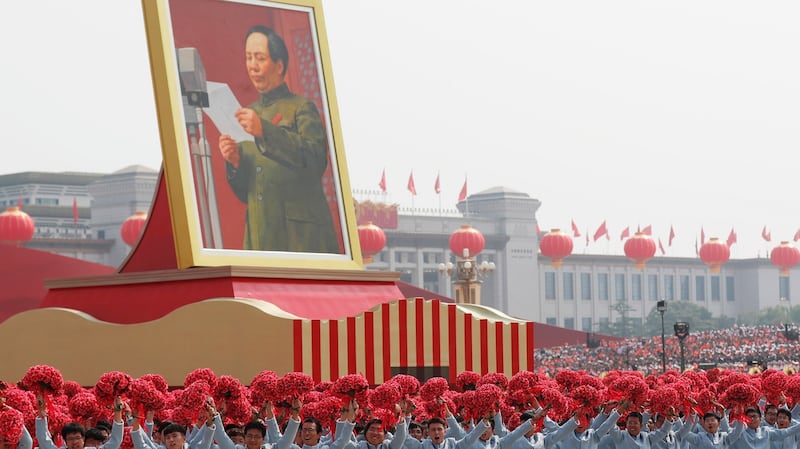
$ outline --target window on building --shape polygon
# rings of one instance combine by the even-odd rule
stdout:
[[[436,264],[444,262],[444,255],[440,252],[435,252],[427,251],[423,253],[423,259],[426,264]]]
[[[550,325],[557,326],[557,319],[554,317],[547,317],[546,320],[546,324]]]
[[[615,286],[614,284],[615,292],[615,300],[622,301],[626,299],[626,295],[625,274],[623,273],[618,273],[614,275],[615,279]]]
[[[700,275],[696,276],[695,284],[696,302],[702,302],[706,301],[706,295],[705,276]]]
[[[633,274],[631,277],[632,283],[631,281],[632,300],[641,301],[642,299],[642,274]]]
[[[426,268],[423,272],[423,288],[427,290],[439,293],[444,293],[439,291],[441,276],[437,269]]]
[[[570,329],[574,329],[574,318],[564,318],[564,328]]]
[[[690,279],[689,275],[680,275],[680,299],[685,301],[690,299]]]
[[[609,277],[607,273],[600,273],[597,275],[598,281],[598,296],[599,300],[608,301],[609,299]]]
[[[721,283],[720,276],[713,276],[710,278],[711,294],[711,301],[721,301]]]
[[[582,300],[592,300],[592,294],[591,273],[580,273],[580,292]]]
[[[674,275],[664,275],[664,300],[671,301],[675,299],[674,284]]]
[[[581,323],[581,330],[585,332],[592,332],[592,318],[590,317],[583,317]]]
[[[598,321],[598,322],[600,329],[608,329],[609,325],[609,318],[607,317],[600,317]]]
[[[734,277],[730,276],[726,276],[726,300],[730,302],[736,301],[735,300]]]
[[[649,274],[647,277],[647,283],[648,299],[652,301],[656,301],[660,299],[659,294],[658,275],[654,274]]]
[[[779,276],[779,298],[783,301],[791,301],[789,286],[790,286],[789,281],[790,278],[787,276]]]
[[[35,204],[40,205],[52,205],[54,206],[59,204],[59,202],[57,198],[36,198]]]
[[[570,272],[562,272],[563,288],[563,298],[566,300],[574,300],[574,273]]]
[[[545,272],[545,299],[550,300],[556,300],[556,279],[555,272]]]

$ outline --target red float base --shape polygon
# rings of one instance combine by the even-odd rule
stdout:
[[[116,274],[46,281],[49,289],[40,307],[62,307],[82,311],[100,320],[122,324],[139,323],[157,319],[186,304],[213,298],[243,298],[264,300],[300,318],[317,319],[332,319],[355,315],[377,305],[406,297],[396,283],[400,273],[388,272],[337,270],[298,270],[252,267],[202,267],[178,269],[165,181],[162,171],[153,205],[139,242]]]

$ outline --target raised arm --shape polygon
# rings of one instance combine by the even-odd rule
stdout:
[[[578,422],[574,416],[566,422],[553,432],[547,433],[544,438],[544,448],[549,449],[555,446],[558,442],[562,441],[565,437],[573,433],[578,424]]]
[[[489,426],[485,421],[486,420],[481,420],[467,435],[467,436],[457,441],[455,445],[456,449],[463,449],[470,448],[473,444],[479,437]]]
[[[402,449],[408,436],[407,424],[404,419],[399,419],[396,428],[394,435],[389,445],[391,449]]]
[[[38,407],[38,415],[35,419],[35,433],[40,449],[58,449],[56,445],[52,441],[50,433],[48,429],[47,414],[44,398],[42,393],[37,393],[36,396]]]
[[[33,440],[29,432],[25,426],[23,426],[19,441],[17,445],[17,449],[32,449],[33,445]]]
[[[619,412],[615,408],[610,414],[606,415],[601,424],[600,424],[592,435],[592,437],[595,441],[599,443],[600,439],[607,434],[615,425],[620,416]]]
[[[290,418],[284,432],[283,436],[275,444],[275,449],[289,449],[294,442],[298,429],[301,424],[299,414],[302,407],[302,403],[297,397],[292,402]]]
[[[124,431],[123,411],[130,411],[128,405],[123,403],[121,397],[115,397],[113,408],[114,412],[114,417],[112,425],[112,430],[108,440],[97,449],[119,449],[122,442]]]
[[[738,420],[734,422],[733,428],[733,432],[726,435],[725,438],[725,442],[729,445],[731,445],[737,441],[742,434],[745,428],[745,426],[742,422]]]

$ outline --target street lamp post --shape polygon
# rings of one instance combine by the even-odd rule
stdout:
[[[662,373],[666,373],[666,360],[665,337],[664,314],[666,310],[666,304],[665,300],[661,300],[657,302],[657,310],[661,317],[661,335],[662,351],[661,355],[662,363]]]
[[[457,258],[456,263],[440,263],[438,267],[439,272],[452,278],[455,292],[456,303],[476,304],[480,304],[480,287],[483,279],[495,271],[496,267],[495,262],[489,262],[485,260],[479,264],[474,257],[470,256],[468,248],[463,249],[462,257]]]
[[[688,322],[677,322],[673,325],[675,336],[679,339],[680,353],[680,366],[681,372],[685,372],[685,363],[684,344],[685,340],[689,335],[689,331],[690,327]]]

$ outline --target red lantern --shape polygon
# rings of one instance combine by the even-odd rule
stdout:
[[[540,239],[540,250],[543,255],[550,258],[552,266],[557,268],[562,266],[563,259],[571,254],[573,247],[573,241],[571,237],[559,229],[553,228]]]
[[[627,239],[624,245],[624,251],[627,257],[634,261],[638,269],[644,269],[646,261],[654,256],[656,249],[656,244],[650,236],[641,232],[636,232],[633,236]]]
[[[730,250],[727,244],[716,237],[712,237],[700,247],[699,253],[701,260],[709,266],[712,273],[719,273],[721,265],[728,261],[730,254]]]
[[[358,233],[361,251],[365,263],[371,263],[373,256],[379,253],[384,247],[386,243],[386,237],[384,231],[378,226],[370,222],[358,226]]]
[[[124,242],[130,246],[135,245],[139,239],[147,219],[147,212],[141,211],[137,211],[123,222],[120,233]]]
[[[32,239],[35,231],[35,227],[33,219],[26,213],[15,206],[7,208],[3,213],[0,213],[0,242],[6,244],[18,245],[22,242],[26,242]]]
[[[800,250],[789,242],[787,241],[781,241],[779,246],[775,247],[770,254],[770,258],[773,264],[779,268],[781,276],[788,276],[791,268],[799,263],[800,263]]]
[[[460,228],[452,233],[449,239],[449,247],[454,254],[464,258],[477,256],[483,249],[485,245],[485,240],[481,232],[469,225],[462,225]]]

